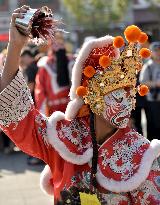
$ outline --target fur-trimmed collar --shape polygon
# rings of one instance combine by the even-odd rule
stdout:
[[[99,184],[104,188],[111,191],[116,192],[126,192],[131,191],[139,186],[146,179],[149,174],[153,162],[160,154],[160,141],[154,140],[150,143],[147,139],[133,130],[128,127],[124,129],[119,129],[112,137],[107,140],[101,145],[99,149],[98,164],[98,171],[96,176]],[[63,159],[73,164],[82,165],[90,162],[92,158],[93,154],[88,117],[75,119],[71,121],[65,120],[64,114],[60,112],[56,112],[50,117],[47,129],[48,139],[49,142],[59,154]]]

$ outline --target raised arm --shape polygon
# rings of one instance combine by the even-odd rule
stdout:
[[[47,163],[49,162],[50,157],[54,155],[54,150],[49,144],[47,140],[47,132],[46,134],[48,118],[46,119],[35,109],[31,95],[26,83],[21,72],[19,70],[19,58],[21,50],[27,41],[27,37],[19,33],[15,26],[15,21],[16,17],[23,17],[22,13],[27,11],[28,7],[24,5],[21,9],[16,9],[12,16],[10,31],[10,36],[8,48],[8,52],[6,61],[3,73],[1,79],[0,107],[0,127],[20,149],[28,154],[36,157],[41,159]]]
[[[9,41],[7,50],[8,50],[7,56],[4,68],[1,79],[1,83],[0,90],[1,91],[8,85],[15,76],[19,68],[19,60],[21,51],[23,47],[27,42],[28,41],[28,37],[25,36],[20,33],[17,29],[15,25],[15,21],[17,17],[19,18],[23,18],[23,14],[26,13],[29,8],[28,6],[23,6],[20,8],[16,9],[12,15],[10,27],[9,36]]]

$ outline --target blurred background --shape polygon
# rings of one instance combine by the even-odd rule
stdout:
[[[62,33],[57,33],[55,38],[57,45],[53,45],[49,40],[47,44],[36,46],[30,43],[22,50],[20,61],[20,67],[31,91],[36,106],[39,111],[48,116],[57,110],[64,112],[69,99],[68,98],[69,89],[71,84],[71,78],[72,68],[80,48],[84,42],[94,38],[108,34],[113,35],[123,35],[124,28],[128,25],[134,24],[140,27],[149,36],[148,41],[144,47],[151,47],[152,51],[152,56],[150,60],[153,68],[150,75],[152,79],[145,79],[144,71],[138,79],[137,84],[143,82],[152,81],[154,85],[154,98],[144,97],[140,99],[137,95],[137,107],[132,116],[130,125],[139,132],[149,139],[160,138],[160,126],[156,109],[149,109],[156,107],[160,111],[160,31],[160,0],[68,0],[0,0],[0,73],[2,72],[7,52],[8,34],[11,14],[15,8],[25,5],[30,5],[31,8],[38,8],[45,5],[52,9],[55,18],[63,20],[63,27],[66,32]],[[43,169],[45,165],[43,162],[30,156],[23,154],[9,139],[1,130],[0,133],[0,204],[11,205],[32,205],[39,204],[48,205],[53,204],[53,198],[44,195],[40,190],[39,185],[40,173]],[[48,65],[51,72],[48,73],[44,65]],[[57,86],[64,89],[58,89],[64,91],[54,91]],[[147,65],[147,61],[143,64]],[[153,123],[155,121],[159,123]]]
[[[114,0],[110,1],[102,0],[62,0],[33,0],[0,0],[0,48],[2,48],[6,45],[8,38],[8,31],[10,19],[10,15],[14,9],[24,4],[29,5],[33,8],[38,8],[46,4],[50,8],[51,8],[54,14],[58,18],[62,18],[64,23],[66,27],[66,30],[70,32],[66,37],[68,40],[74,44],[74,47],[78,46],[82,43],[85,36],[91,36],[93,35],[98,36],[103,35],[108,33],[112,34],[116,33],[121,33],[125,26],[129,24],[135,24],[141,27],[145,31],[152,33],[155,39],[159,40],[160,25],[160,14],[159,10],[160,6],[160,0]]]

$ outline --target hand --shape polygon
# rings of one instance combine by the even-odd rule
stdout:
[[[10,46],[14,46],[16,48],[21,50],[23,47],[28,41],[28,37],[20,33],[17,29],[15,23],[16,18],[24,18],[24,14],[26,13],[29,8],[29,6],[25,6],[26,5],[22,6],[22,7],[15,10],[14,11],[12,15],[10,27],[9,34],[9,42]]]

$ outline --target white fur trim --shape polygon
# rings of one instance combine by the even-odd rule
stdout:
[[[57,133],[56,127],[57,121],[64,119],[65,119],[65,117],[64,113],[57,111],[52,114],[48,121],[47,128],[47,134],[49,143],[51,144],[63,159],[71,163],[79,165],[82,165],[88,162],[89,162],[93,155],[93,149],[91,148],[85,151],[83,155],[76,155],[76,154],[71,152],[63,142],[58,138]]]
[[[120,192],[127,192],[132,191],[140,186],[147,178],[151,169],[153,161],[160,155],[160,141],[155,139],[156,140],[152,140],[149,147],[144,154],[140,165],[139,169],[136,174],[134,174],[131,178],[126,181],[121,181],[119,182],[112,179],[109,179],[102,174],[99,167],[98,166],[98,171],[96,177],[99,184],[104,188],[110,191],[119,193]]]
[[[53,186],[50,182],[50,179],[52,179],[52,174],[49,166],[47,165],[46,165],[40,176],[40,187],[43,192],[44,193],[50,195],[54,196],[53,195],[54,191],[54,187]]]
[[[98,47],[100,48],[110,44],[113,42],[113,37],[108,35],[97,39],[93,39],[83,44],[83,45],[77,58],[75,63],[73,67],[72,74],[72,85],[70,91],[70,96],[71,100],[77,98],[76,91],[77,87],[80,86],[81,82],[82,74],[83,65],[85,61],[88,57],[90,53],[93,49]],[[119,49],[115,48],[116,59],[117,58],[119,57]]]
[[[37,63],[37,66],[40,67],[44,67],[46,64],[48,57],[49,56],[45,56],[41,58],[40,59]]]
[[[78,98],[74,99],[75,100],[69,102],[67,106],[65,114],[65,118],[68,120],[71,120],[75,118],[79,110],[82,106],[84,103],[83,99],[79,98]]]
[[[57,74],[51,70],[50,66],[47,64],[47,61],[48,57],[44,56],[46,57],[44,57],[38,61],[37,65],[40,69],[43,68],[47,71],[51,79],[51,83],[52,89],[54,94],[58,94],[58,93],[67,89],[68,88],[69,88],[68,86],[60,87],[57,82]]]

